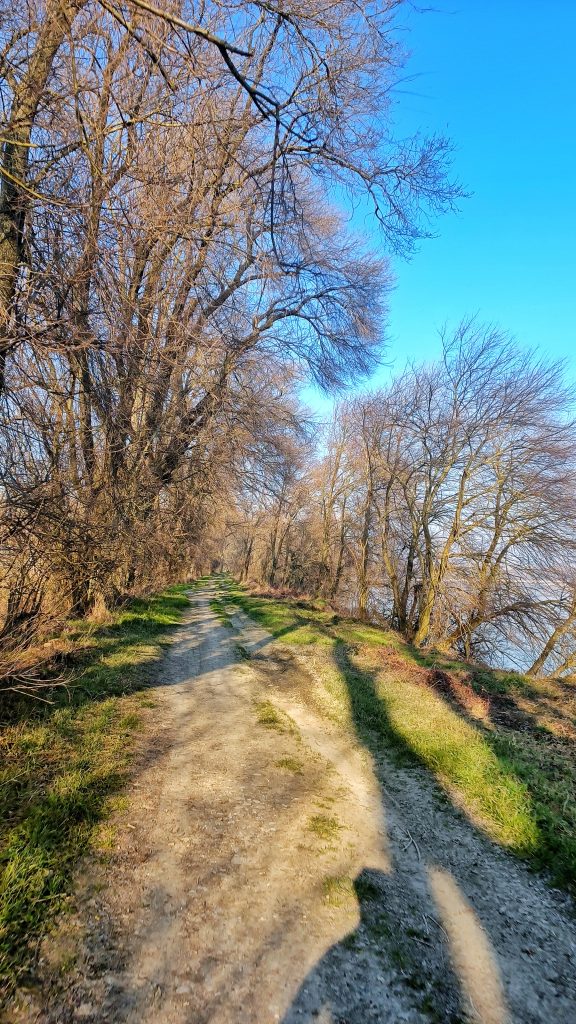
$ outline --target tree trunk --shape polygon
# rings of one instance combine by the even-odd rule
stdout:
[[[241,580],[245,582],[248,578],[248,575],[251,562],[253,545],[254,541],[251,537],[246,546],[246,552],[243,565],[241,576]]]
[[[43,22],[39,30],[35,48],[26,71],[15,90],[10,115],[4,131],[5,142],[2,153],[2,174],[0,186],[0,394],[4,392],[7,355],[16,342],[13,322],[16,287],[25,252],[24,227],[26,214],[32,195],[26,184],[31,137],[35,119],[56,55],[77,13],[87,0],[49,0]]]
[[[334,601],[338,591],[343,570],[344,564],[345,534],[345,521],[344,517],[345,507],[345,502],[342,511],[341,528],[340,526],[338,553],[334,574],[330,585],[329,596],[330,601]]]
[[[372,507],[373,495],[370,487],[367,492],[366,500],[364,510],[362,531],[360,545],[360,556],[358,572],[358,614],[360,618],[366,620],[368,616],[368,601],[369,595],[368,576],[369,554],[369,541],[372,513]]]
[[[429,636],[435,596],[434,590],[430,588],[423,590],[419,608],[417,625],[414,633],[413,640],[414,645],[418,647],[423,645]]]
[[[576,594],[571,605],[570,611],[566,619],[561,623],[555,629],[544,646],[540,654],[527,671],[527,675],[536,676],[540,673],[549,657],[552,653],[557,643],[576,622]]]

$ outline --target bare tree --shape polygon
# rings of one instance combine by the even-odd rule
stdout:
[[[319,464],[326,483],[315,497],[320,564],[326,562],[328,495],[336,493],[337,467],[345,465],[351,472],[351,486],[347,500],[347,544],[354,566],[352,603],[365,618],[377,611],[416,645],[431,644],[456,650],[465,656],[512,661],[536,674],[546,669],[566,674],[573,672],[575,643],[574,568],[576,561],[576,523],[573,494],[576,465],[576,428],[572,418],[573,395],[563,382],[562,366],[542,361],[496,330],[467,319],[452,336],[445,335],[441,363],[410,367],[383,390],[358,398],[337,412],[341,432],[332,431],[329,450]]]
[[[402,58],[391,23],[397,2],[360,7],[352,0],[286,5],[183,2],[165,11],[144,0],[29,0],[2,10],[0,102],[2,106],[0,209],[0,527],[3,544],[2,611],[7,629],[23,634],[55,615],[101,613],[126,593],[141,592],[174,576],[177,564],[197,564],[200,547],[211,548],[218,494],[236,503],[242,474],[270,463],[270,453],[295,444],[294,473],[269,541],[269,579],[315,587],[334,595],[344,572],[349,496],[335,479],[327,500],[324,551],[314,554],[313,523],[302,510],[300,439],[288,397],[306,376],[327,389],[343,387],[375,366],[382,338],[388,277],[386,258],[373,254],[353,235],[331,199],[335,185],[371,199],[388,247],[405,253],[426,230],[423,214],[451,207],[460,190],[446,178],[447,143],[442,139],[394,143],[386,107]],[[244,554],[245,573],[254,557],[251,542]]]
[[[419,216],[420,205],[440,209],[451,205],[459,191],[444,178],[448,146],[443,138],[390,147],[388,127],[381,115],[400,54],[388,24],[398,0],[359,9],[351,0],[338,0],[337,6],[293,1],[281,8],[256,0],[244,5],[240,17],[235,4],[185,2],[169,12],[141,0],[77,0],[29,2],[22,8],[7,7],[3,12],[1,98],[3,111],[0,211],[0,391],[4,386],[5,361],[16,345],[38,337],[24,311],[44,271],[32,257],[37,218],[48,211],[62,233],[70,211],[83,202],[76,189],[75,163],[83,155],[92,168],[114,149],[123,154],[114,164],[120,178],[122,159],[130,159],[152,131],[172,140],[167,147],[193,146],[197,158],[212,141],[231,142],[226,160],[253,182],[264,174],[264,201],[276,259],[288,269],[301,258],[277,223],[289,209],[297,213],[303,174],[320,182],[328,177],[369,193],[390,243],[404,250],[422,233]],[[190,121],[190,105],[202,111],[203,139],[181,135]],[[112,87],[113,104],[100,104],[101,117],[94,116],[92,99]],[[80,337],[66,338],[67,344],[84,345],[89,339],[84,331]],[[371,113],[380,114],[370,132],[364,127]],[[257,142],[258,162],[249,159],[249,149]],[[155,151],[160,162],[170,156],[161,147]],[[364,75],[371,78],[370,92],[363,88]],[[235,39],[225,37],[232,25]],[[193,224],[197,236],[203,222]]]

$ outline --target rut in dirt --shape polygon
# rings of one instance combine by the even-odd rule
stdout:
[[[424,770],[376,762],[355,738],[343,735],[307,700],[315,683],[299,658],[238,612],[227,626],[209,606],[218,589],[213,584],[191,594],[191,609],[164,662],[163,685],[152,691],[158,702],[156,733],[160,754],[143,767],[133,784],[126,820],[118,821],[118,843],[105,873],[89,872],[74,926],[82,932],[81,957],[67,991],[52,990],[34,1020],[128,1024],[296,1024],[300,1022],[331,1024],[475,1022],[482,1024],[572,1024],[576,1019],[576,929],[567,899],[493,845],[449,805]]]

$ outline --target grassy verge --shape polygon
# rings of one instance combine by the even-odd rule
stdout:
[[[225,607],[225,601],[220,598],[215,598],[209,601],[209,605],[211,609],[217,616],[221,623],[226,626],[232,628],[232,623]]]
[[[164,636],[180,619],[187,602],[180,586],[145,601],[135,601],[112,617],[106,625],[96,627],[80,622],[70,624],[65,640],[82,651],[73,663],[73,678],[68,687],[47,691],[51,704],[21,698],[4,706],[0,734],[0,867],[0,992],[5,994],[30,970],[37,944],[50,918],[65,904],[75,863],[98,839],[98,830],[122,787],[145,709],[153,705],[145,687],[151,678],[151,670],[161,654]]]
[[[496,842],[551,873],[555,882],[576,893],[576,689],[558,681],[537,682],[514,673],[489,670],[434,653],[413,649],[392,632],[339,617],[321,605],[250,594],[238,587],[230,589],[229,597],[285,644],[313,644],[321,681],[323,711],[355,734],[374,755],[391,752],[405,764],[418,763],[430,770],[449,797]]]

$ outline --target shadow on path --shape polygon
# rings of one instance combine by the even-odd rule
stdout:
[[[334,644],[334,668],[346,684],[350,713],[357,739],[367,753],[380,788],[388,834],[387,843],[392,860],[390,873],[365,869],[353,880],[353,895],[359,904],[360,922],[354,931],[330,949],[305,979],[283,1020],[283,1024],[303,1022],[330,1024],[364,1024],[389,1021],[495,1024],[572,1024],[576,1019],[576,987],[574,981],[576,930],[566,908],[567,902],[495,845],[457,811],[393,727],[373,673],[357,670],[343,643]]]

